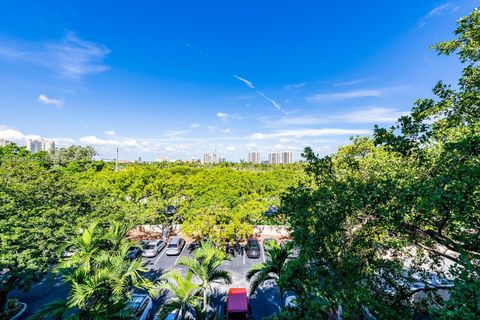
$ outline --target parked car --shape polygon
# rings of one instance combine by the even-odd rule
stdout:
[[[247,257],[250,258],[259,258],[261,249],[259,243],[257,239],[255,239],[251,238],[253,239],[248,239],[245,249]]]
[[[263,244],[264,248],[266,248],[266,244],[270,242],[274,242],[274,243],[278,244],[278,241],[274,238],[266,238],[263,240]]]
[[[166,244],[164,241],[160,240],[155,240],[149,242],[142,253],[142,256],[145,257],[153,257],[157,255],[166,245]]]
[[[246,288],[230,288],[227,296],[225,312],[226,312],[226,320],[248,320],[252,319],[251,312],[247,295],[247,291]]]
[[[126,256],[126,258],[131,260],[135,259],[142,254],[142,250],[141,248],[137,246],[132,246],[134,247],[131,247]]]
[[[127,306],[128,309],[131,310],[131,319],[140,320],[145,320],[150,319],[150,315],[152,311],[152,299],[146,294],[133,294],[133,295]]]
[[[173,237],[170,241],[166,250],[166,254],[169,255],[179,255],[185,245],[185,241],[183,238],[179,237]]]
[[[175,315],[176,317],[177,310],[174,310],[169,313],[165,318],[161,317],[161,309],[155,316],[153,319],[154,320],[175,320]],[[182,319],[180,315],[178,315],[177,320],[181,320]]]

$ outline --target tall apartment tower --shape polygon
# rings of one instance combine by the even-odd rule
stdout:
[[[216,153],[206,153],[205,155],[204,153],[203,162],[205,164],[210,164],[217,163],[217,157]]]
[[[268,163],[271,164],[279,164],[281,163],[280,154],[278,153],[269,153],[268,158]]]
[[[0,138],[0,146],[5,146],[11,143],[11,142],[2,138]]]
[[[288,151],[285,151],[281,153],[281,162],[284,164],[288,164],[293,162],[293,157],[292,152]]]
[[[249,152],[248,155],[248,162],[250,163],[259,164],[260,162],[260,152]]]
[[[55,143],[53,140],[37,139],[29,139],[26,146],[28,150],[32,153],[36,153],[42,151],[54,152],[55,150]]]

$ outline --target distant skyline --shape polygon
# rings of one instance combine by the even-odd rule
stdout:
[[[164,157],[172,159],[202,159],[204,154],[213,151],[230,161],[246,160],[249,151],[260,151],[264,159],[271,152],[292,151],[295,162],[306,145],[322,155],[335,152],[338,146],[347,144],[351,135],[370,135],[374,124],[390,127],[398,117],[408,112],[417,98],[432,97],[431,90],[438,80],[455,85],[461,70],[454,58],[436,55],[428,46],[454,37],[455,21],[479,5],[480,1],[350,1],[339,3],[331,1],[244,1],[236,3],[221,1],[188,1],[164,3],[153,1],[139,3],[125,2],[72,1],[22,2],[7,0],[0,3],[0,138],[24,144],[28,138],[54,139],[57,148],[72,145],[91,145],[106,158],[114,158],[116,148],[120,149],[120,159],[136,160],[139,156],[148,161]]]

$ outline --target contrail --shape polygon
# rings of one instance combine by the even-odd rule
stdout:
[[[234,77],[246,84],[249,88],[255,89],[255,88],[252,82],[246,79],[240,77],[234,74],[232,74],[233,76]]]
[[[273,106],[286,115],[289,115],[289,113],[282,108],[277,102],[272,99],[268,97],[260,91],[258,91],[256,92],[272,104]]]

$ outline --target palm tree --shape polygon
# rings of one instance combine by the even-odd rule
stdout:
[[[35,320],[48,319],[122,319],[130,316],[131,311],[126,308],[127,304],[131,297],[133,288],[145,289],[154,297],[158,293],[154,284],[150,281],[143,277],[142,273],[146,271],[144,264],[140,259],[130,260],[125,258],[132,243],[125,240],[110,247],[105,247],[104,234],[99,230],[97,225],[93,224],[83,232],[81,236],[73,239],[70,243],[73,247],[75,254],[69,259],[62,261],[56,270],[61,276],[63,281],[69,285],[70,293],[65,301],[55,301],[47,305],[30,318]]]
[[[231,257],[222,250],[215,247],[211,241],[204,241],[199,248],[196,249],[193,253],[193,257],[181,257],[177,263],[177,265],[181,265],[187,267],[188,271],[192,273],[200,279],[200,287],[202,288],[203,298],[203,308],[206,312],[208,305],[208,297],[209,293],[212,289],[212,284],[217,283],[224,282],[231,285],[232,281],[230,271],[219,269],[223,262],[231,260]]]
[[[286,262],[292,248],[292,243],[288,242],[283,245],[279,245],[277,242],[271,241],[266,244],[265,251],[267,258],[265,263],[258,263],[252,266],[247,273],[246,277],[250,284],[250,294],[254,294],[260,285],[269,280],[278,281],[286,268]],[[281,307],[283,308],[284,303],[283,298],[284,293],[283,288],[279,285],[279,292]]]
[[[192,273],[189,271],[184,279],[181,273],[175,270],[172,270],[163,275],[160,280],[166,280],[160,284],[160,288],[170,291],[173,296],[168,302],[166,302],[162,308],[161,318],[165,318],[170,312],[175,311],[175,316],[174,320],[179,319],[186,319],[187,313],[199,308],[199,303],[201,299],[200,292],[201,294],[202,289],[200,285],[196,284],[191,281]]]

